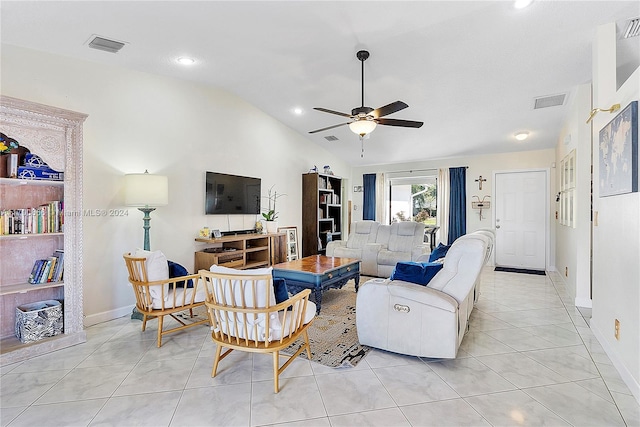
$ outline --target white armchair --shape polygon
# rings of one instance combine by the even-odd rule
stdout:
[[[234,350],[259,353],[271,353],[273,361],[274,383],[274,392],[279,393],[279,375],[305,350],[310,360],[312,358],[307,329],[315,317],[316,308],[313,302],[308,301],[310,290],[306,289],[278,303],[275,295],[271,268],[239,270],[213,265],[209,271],[200,270],[200,276],[206,291],[206,303],[212,329],[211,339],[217,344],[211,376],[216,377],[219,362]],[[279,352],[294,343],[300,337],[304,343],[297,350],[281,367],[279,363]]]
[[[154,318],[158,319],[157,342],[157,347],[161,347],[164,335],[202,324],[207,323],[207,318],[198,319],[193,317],[193,309],[204,305],[205,297],[204,288],[198,279],[199,275],[192,275],[170,278],[167,259],[161,251],[150,252],[139,249],[135,254],[128,253],[123,255],[129,275],[129,281],[132,285],[136,300],[136,307],[142,316],[142,331],[146,330],[147,321]],[[165,315],[171,317],[180,324],[167,329],[163,328]],[[186,322],[175,314],[189,310],[190,320]]]

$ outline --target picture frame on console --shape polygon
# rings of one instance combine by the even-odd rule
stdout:
[[[279,227],[278,230],[279,233],[286,233],[287,261],[291,261],[299,259],[298,239],[297,226],[290,226],[288,227]]]

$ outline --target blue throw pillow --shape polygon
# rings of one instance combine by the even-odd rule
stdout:
[[[276,304],[286,301],[289,297],[286,283],[285,279],[281,278],[274,278],[273,281],[274,292]]]
[[[436,248],[432,251],[429,257],[429,261],[430,263],[441,258],[445,257],[447,253],[451,246],[452,245],[444,245],[440,242]]]
[[[443,268],[443,264],[439,263],[429,263],[407,262],[398,262],[391,275],[390,280],[400,280],[423,285],[427,285],[436,274]]]
[[[169,278],[173,278],[178,277],[189,275],[188,271],[181,265],[169,260],[167,261],[169,270]],[[187,288],[192,288],[194,287],[192,279],[188,279]],[[176,287],[184,287],[184,281],[176,282]]]

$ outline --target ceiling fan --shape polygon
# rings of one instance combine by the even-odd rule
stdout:
[[[319,107],[314,107],[314,109],[323,112],[337,115],[349,118],[351,121],[319,129],[308,132],[312,134],[346,125],[349,125],[350,130],[359,135],[362,140],[366,135],[372,132],[378,124],[382,125],[402,127],[419,128],[423,125],[423,122],[395,119],[383,118],[383,117],[404,109],[409,106],[400,100],[376,109],[364,106],[364,62],[370,55],[368,51],[364,50],[357,51],[356,57],[361,61],[362,74],[361,93],[362,93],[361,106],[352,109],[351,114],[344,113]]]

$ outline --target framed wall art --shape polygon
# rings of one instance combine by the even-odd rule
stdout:
[[[287,261],[291,261],[299,259],[298,253],[299,253],[298,246],[298,238],[297,227],[292,226],[290,227],[279,227],[277,232],[286,233],[287,251]]]
[[[633,101],[617,114],[615,118],[600,130],[598,143],[599,161],[599,193],[600,197],[619,195],[638,191],[638,101]]]

